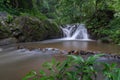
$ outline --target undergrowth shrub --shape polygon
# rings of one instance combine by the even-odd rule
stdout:
[[[113,42],[120,44],[120,17],[115,18],[114,21],[113,19],[109,25],[111,28],[110,27],[111,32],[110,36],[109,34],[110,38],[114,41]]]
[[[69,55],[67,59],[61,63],[54,60],[50,63],[47,62],[43,64],[44,68],[45,66],[47,70],[50,71],[49,76],[45,71],[41,70],[40,70],[38,74],[36,71],[32,71],[27,74],[22,80],[97,80],[97,78],[99,75],[99,70],[95,68],[95,66],[96,64],[104,66],[103,67],[101,72],[105,79],[103,80],[120,80],[120,68],[118,68],[117,69],[116,64],[111,64],[103,63],[96,61],[99,57],[103,56],[103,54],[99,54],[97,55],[91,56],[86,59],[84,59],[80,56]]]

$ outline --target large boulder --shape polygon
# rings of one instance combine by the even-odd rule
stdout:
[[[36,18],[27,16],[22,16],[17,18],[13,21],[12,30],[11,28],[13,36],[17,38],[19,42],[28,42],[35,41],[39,41],[47,39],[51,39],[61,37],[61,30],[56,24],[49,20],[43,21],[40,20]]]

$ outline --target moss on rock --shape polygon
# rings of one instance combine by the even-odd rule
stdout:
[[[0,23],[0,39],[8,38],[10,35],[10,30],[8,24],[4,21],[1,20]]]
[[[27,16],[23,16],[16,18],[13,22],[13,36],[15,36],[18,40],[23,42],[24,40],[25,42],[32,41],[38,41],[48,39],[59,37],[61,36],[61,32],[59,27],[54,23],[48,20],[44,21],[42,21],[36,18]]]

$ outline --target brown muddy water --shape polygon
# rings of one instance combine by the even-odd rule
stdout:
[[[56,40],[57,39],[53,40],[48,40],[39,42],[27,43],[19,44],[19,46],[21,46],[32,49],[37,48],[57,48],[63,50],[68,50],[66,51],[73,50],[79,50],[94,51],[99,51],[104,53],[119,54],[120,54],[120,45],[103,43],[98,42],[90,40],[85,40],[87,41],[83,40],[58,40],[60,39]]]
[[[51,61],[52,58],[54,58],[59,61],[62,61],[66,58],[63,56],[55,56],[51,54],[43,53],[39,51],[34,50],[30,51],[26,49],[17,49],[18,45],[20,47],[30,48],[28,49],[43,48],[57,48],[63,50],[68,50],[66,51],[73,50],[80,50],[97,51],[109,53],[115,53],[120,54],[120,46],[112,44],[105,44],[93,41],[87,41],[73,40],[69,41],[65,40],[50,40],[48,41],[37,42],[27,43],[22,43],[13,45],[5,46],[0,46],[0,80],[22,80],[22,79],[25,75],[27,73],[32,70],[39,70],[41,67],[42,63],[46,62],[47,61]]]

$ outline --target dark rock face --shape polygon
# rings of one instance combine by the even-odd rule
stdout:
[[[0,12],[0,21],[5,20],[6,20],[8,14],[5,12]]]
[[[14,37],[18,39],[19,42],[23,42],[38,41],[48,39],[57,38],[61,36],[61,31],[59,27],[54,23],[51,21],[45,20],[47,21],[40,21],[39,19],[31,17],[26,16],[22,16],[17,18],[13,21],[13,26],[12,24],[13,28],[11,30]]]
[[[8,27],[4,26],[1,26],[0,24],[0,39],[8,38],[10,36],[10,32]]]
[[[14,38],[8,38],[0,40],[0,46],[8,45],[17,43],[17,40]]]

